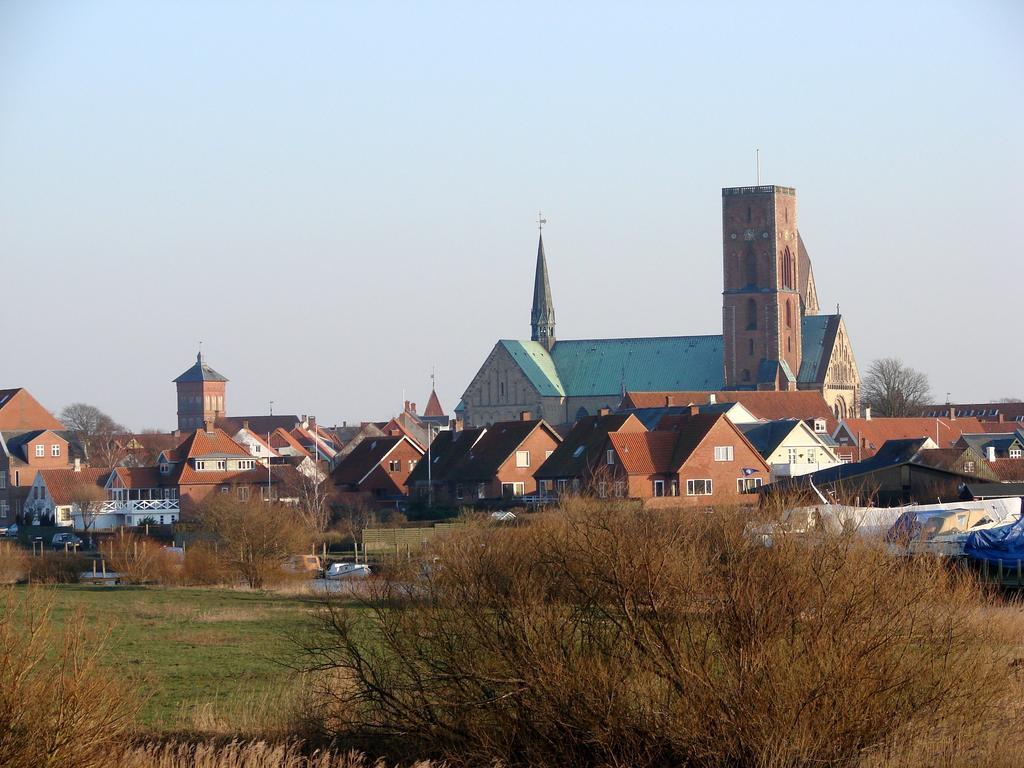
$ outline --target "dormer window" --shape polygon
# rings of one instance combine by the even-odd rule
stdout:
[[[823,419],[814,419],[814,431],[817,433],[825,433],[827,428],[826,425],[826,421]]]
[[[159,470],[160,474],[165,475],[169,474],[170,469],[170,465],[164,461],[159,464]]]
[[[194,463],[196,470],[206,470],[206,461],[196,460]]]

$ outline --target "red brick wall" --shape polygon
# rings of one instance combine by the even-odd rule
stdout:
[[[544,463],[546,451],[554,451],[558,443],[544,427],[538,427],[518,446],[517,451],[528,451],[530,455],[530,467],[516,467],[516,456],[514,452],[500,467],[494,479],[488,485],[488,496],[492,498],[499,498],[501,494],[501,483],[524,482],[524,494],[533,494],[537,492],[537,483],[533,476],[534,472]]]
[[[178,429],[184,431],[189,431],[203,428],[205,421],[214,421],[218,418],[226,415],[226,382],[211,382],[181,382],[177,384]],[[212,402],[207,401],[207,397],[214,398]],[[199,398],[197,403],[194,398]]]
[[[759,187],[723,191],[722,205],[724,294],[723,299],[723,323],[726,387],[750,385],[756,381],[758,365],[762,359],[786,360],[794,375],[798,374],[801,358],[800,314],[796,206],[796,193],[786,187]],[[754,307],[757,328],[748,330],[749,306]],[[789,307],[788,325],[786,310],[787,303]]]
[[[768,483],[770,471],[761,456],[746,443],[727,419],[723,418],[716,423],[680,469],[679,476],[679,500],[681,504],[701,506],[724,504],[752,504],[757,497],[741,495],[737,489],[737,479],[744,477],[743,468],[755,468],[759,471],[749,477],[761,477],[763,485]],[[687,496],[687,481],[691,479],[711,479],[713,493],[709,496]],[[733,446],[733,461],[714,461],[714,446]]]
[[[359,492],[372,494],[376,496],[407,495],[406,481],[411,471],[409,461],[414,462],[413,467],[422,457],[418,450],[403,439],[384,459],[359,487]],[[399,469],[395,472],[388,468],[391,461],[399,461]]]

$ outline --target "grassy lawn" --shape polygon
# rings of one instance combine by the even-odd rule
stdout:
[[[295,652],[289,636],[304,631],[316,603],[309,598],[239,590],[135,587],[104,587],[69,585],[54,588],[54,618],[60,623],[77,610],[83,610],[92,626],[112,629],[108,653],[110,665],[124,672],[149,698],[142,715],[144,722],[157,729],[186,727],[195,711],[228,711],[247,701],[273,702],[273,697],[295,683],[295,674],[275,663]]]

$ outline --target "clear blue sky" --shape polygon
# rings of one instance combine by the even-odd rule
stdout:
[[[0,248],[2,272],[0,387],[26,385],[53,411],[77,399],[95,403],[132,428],[174,426],[173,378],[192,363],[200,339],[211,364],[229,378],[228,409],[234,414],[277,412],[316,413],[322,422],[384,418],[400,409],[403,393],[424,405],[435,365],[442,404],[451,409],[497,338],[528,338],[538,207],[550,219],[545,234],[560,338],[720,333],[721,270],[720,187],[752,183],[754,147],[761,147],[764,181],[798,188],[800,221],[825,309],[840,301],[862,371],[875,357],[896,355],[929,374],[935,395],[962,401],[1024,394],[1020,314],[1023,293],[1024,4],[1013,0],[886,3],[548,3],[140,2],[4,0],[0,4]]]

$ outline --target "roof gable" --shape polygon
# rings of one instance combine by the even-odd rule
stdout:
[[[0,430],[4,431],[46,429],[57,430],[64,430],[65,426],[54,417],[24,388],[0,389]]]

